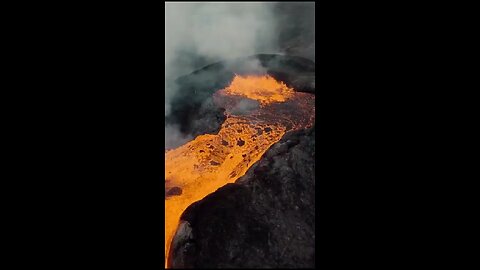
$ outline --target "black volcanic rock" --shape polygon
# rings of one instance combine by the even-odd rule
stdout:
[[[219,130],[226,117],[224,114],[225,109],[216,107],[214,103],[212,98],[207,98],[203,103],[199,109],[195,111],[195,115],[192,119],[192,122],[189,123],[189,129],[184,131],[185,132],[195,137],[202,134],[216,134]]]
[[[177,196],[182,194],[182,189],[179,187],[173,187],[169,189],[168,188],[168,192],[166,189],[165,196],[166,197],[173,196]]]
[[[282,139],[268,150],[262,159],[249,169],[247,173],[234,183],[225,186],[187,208],[181,218],[181,225],[173,241],[169,258],[170,267],[179,268],[292,268],[315,267],[315,178],[314,166],[315,158],[315,126],[311,129],[287,133]]]

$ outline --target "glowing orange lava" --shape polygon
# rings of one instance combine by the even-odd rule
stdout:
[[[278,142],[287,131],[308,127],[313,124],[315,112],[314,102],[315,96],[311,94],[297,92],[269,76],[236,76],[230,86],[215,93],[213,98],[216,104],[225,108],[227,117],[218,134],[209,134],[201,135],[184,145],[165,153],[165,180],[166,190],[176,187],[182,191],[180,195],[166,197],[165,204],[165,264],[167,268],[167,257],[172,239],[178,226],[180,216],[189,205],[202,199],[209,194],[228,183],[232,183],[246,172],[274,143]],[[238,115],[233,111],[244,100],[257,101],[262,105],[251,108]]]
[[[279,82],[270,76],[235,76],[230,86],[225,89],[227,94],[243,96],[247,97],[251,99],[257,100],[263,105],[268,104],[274,102],[283,102],[292,97],[295,93],[293,89],[287,87],[283,82]]]

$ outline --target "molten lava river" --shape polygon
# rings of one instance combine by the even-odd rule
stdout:
[[[314,124],[315,106],[315,94],[296,92],[291,88],[269,76],[241,76],[237,75],[229,86],[214,93],[213,98],[216,105],[225,109],[226,119],[217,134],[207,134],[198,136],[193,140],[175,149],[165,151],[165,186],[166,190],[165,209],[165,264],[166,268],[168,251],[178,225],[180,216],[189,205],[202,199],[219,188],[234,181],[245,174],[248,169],[275,143],[279,141],[286,132],[310,127]]]

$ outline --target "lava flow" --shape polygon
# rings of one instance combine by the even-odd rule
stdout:
[[[248,169],[268,150],[270,146],[279,141],[286,132],[310,127],[314,124],[315,106],[315,95],[297,92],[269,76],[241,76],[237,75],[229,86],[216,92],[213,97],[214,101],[217,105],[226,109],[225,113],[227,117],[218,134],[209,134],[201,135],[184,145],[165,153],[165,181],[166,189],[165,212],[165,264],[167,268],[167,257],[171,242],[179,223],[179,218],[186,208],[193,203],[202,199],[227,183],[231,183],[245,174]]]

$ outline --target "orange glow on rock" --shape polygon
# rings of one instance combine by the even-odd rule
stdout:
[[[179,223],[180,216],[189,205],[203,198],[228,183],[232,183],[244,174],[272,145],[280,140],[287,131],[301,129],[313,126],[315,111],[314,103],[316,95],[296,92],[269,76],[236,76],[230,86],[215,93],[213,97],[216,104],[225,108],[227,117],[218,134],[209,134],[201,135],[184,145],[165,153],[165,181],[166,191],[175,187],[175,195],[167,196],[165,202],[165,265],[167,268],[167,258],[171,242]],[[247,112],[237,115],[231,111],[241,102],[247,100],[255,100],[260,102],[260,107],[250,108]]]

